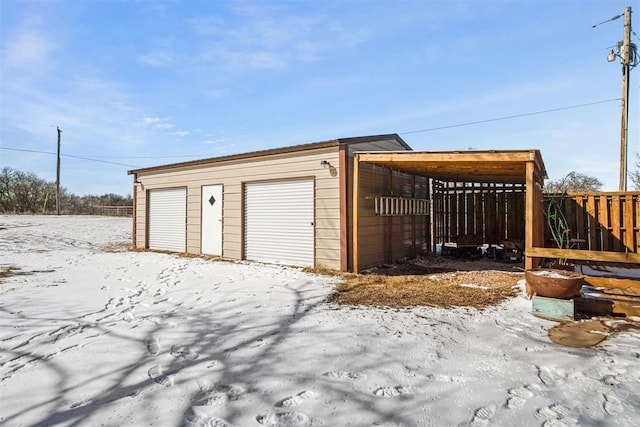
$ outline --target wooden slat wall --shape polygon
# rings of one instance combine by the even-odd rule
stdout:
[[[524,185],[508,184],[462,183],[433,181],[434,231],[434,240],[436,244],[462,240],[473,240],[478,243],[499,243],[503,240],[524,240],[525,190]]]
[[[640,192],[626,192],[624,193],[572,193],[565,196],[563,203],[568,223],[571,229],[570,238],[581,241],[576,249],[596,251],[604,251],[638,253],[638,248],[640,228]],[[547,248],[552,246],[549,234],[547,229],[546,234]]]
[[[429,198],[429,182],[428,178],[410,175],[360,161],[359,169],[359,204],[358,227],[359,231],[358,264],[358,269],[365,269],[406,257],[410,257],[428,250],[429,240],[429,216],[376,216],[375,211],[375,198],[381,196],[396,196],[400,198]]]

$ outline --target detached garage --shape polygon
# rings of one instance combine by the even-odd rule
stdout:
[[[309,267],[322,267],[346,271],[352,266],[352,193],[354,154],[361,151],[407,151],[412,150],[397,134],[340,139],[275,149],[158,166],[128,171],[134,178],[134,246],[143,248],[217,256],[229,259],[246,260]],[[410,175],[393,173],[393,178],[385,168],[374,167],[365,174],[372,194],[381,189],[410,197],[415,190]],[[406,221],[397,230],[397,237],[392,237],[403,256],[411,253],[413,244],[419,252],[427,249],[428,236],[423,225],[413,241],[410,221]],[[380,241],[389,240],[388,228],[378,230]],[[427,188],[424,179],[417,192]]]
[[[515,237],[526,238],[527,245],[539,245],[543,238],[540,185],[544,177],[544,165],[538,150],[447,152],[415,152],[396,134],[341,139],[132,170],[134,203],[133,242],[136,247],[306,267],[321,267],[344,271],[356,271],[435,250],[435,244],[472,239],[480,244]]]

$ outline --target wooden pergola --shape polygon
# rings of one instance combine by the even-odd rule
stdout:
[[[543,196],[541,187],[546,177],[546,170],[539,150],[506,150],[504,151],[470,151],[424,152],[409,151],[397,152],[358,152],[354,156],[353,203],[352,219],[353,223],[352,241],[353,245],[353,272],[359,272],[359,225],[360,212],[359,208],[360,164],[365,163],[379,166],[417,176],[427,177],[441,181],[456,182],[515,184],[524,184],[526,189],[525,204],[525,269],[533,268],[538,266],[542,259],[528,256],[530,248],[544,246]]]

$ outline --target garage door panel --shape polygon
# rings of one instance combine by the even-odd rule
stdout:
[[[245,254],[247,259],[257,261],[303,266],[314,266],[314,181],[309,179],[299,180],[250,183],[245,186]]]
[[[149,191],[149,204],[148,208],[149,216],[149,223],[148,248],[158,250],[166,250],[176,252],[184,252],[186,249],[186,189],[182,188],[178,189],[155,189]]]

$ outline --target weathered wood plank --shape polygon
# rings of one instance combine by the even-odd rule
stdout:
[[[465,208],[465,196],[463,192],[460,192],[457,196],[458,215],[457,218],[457,236],[467,235],[468,233],[465,226],[465,221],[466,215]]]
[[[587,216],[588,224],[588,250],[598,250],[598,241],[597,237],[599,233],[599,229],[597,217],[595,196],[591,195],[592,196],[587,196],[586,207]]]
[[[621,229],[620,218],[621,210],[620,195],[612,196],[611,205],[610,217],[611,229],[611,233],[613,237],[613,251],[618,252],[622,251],[621,233]]]
[[[505,222],[506,200],[506,196],[504,191],[502,191],[497,194],[496,220],[496,228],[497,237],[500,241],[505,238]]]
[[[603,251],[572,250],[570,249],[545,248],[535,247],[527,247],[525,253],[527,257],[554,258],[561,258],[575,260],[598,261],[623,263],[640,264],[640,254],[619,252]]]
[[[616,300],[610,298],[609,295],[604,295],[594,296],[588,295],[588,296],[575,297],[575,313],[587,313],[608,316],[640,316],[640,300],[636,299]]]
[[[483,219],[483,211],[482,196],[482,192],[476,192],[474,195],[474,212],[475,230],[476,234],[482,235],[484,240]]]
[[[634,279],[610,277],[603,277],[585,276],[585,282],[589,285],[598,288],[614,289],[622,291],[626,294],[633,295],[640,295],[640,279]]]
[[[624,208],[623,222],[624,234],[624,245],[628,250],[633,252],[637,252],[637,250],[634,237],[635,237],[634,228],[634,203],[633,198],[629,195],[625,195]]]
[[[576,239],[584,239],[588,237],[588,234],[586,230],[585,223],[585,212],[584,199],[582,196],[574,197],[575,203],[576,231]]]
[[[607,196],[603,195],[598,198],[599,219],[599,223],[601,227],[602,239],[602,244],[600,250],[604,251],[608,251],[612,249],[612,237],[610,229],[610,218],[609,211],[610,213],[609,199]]]

